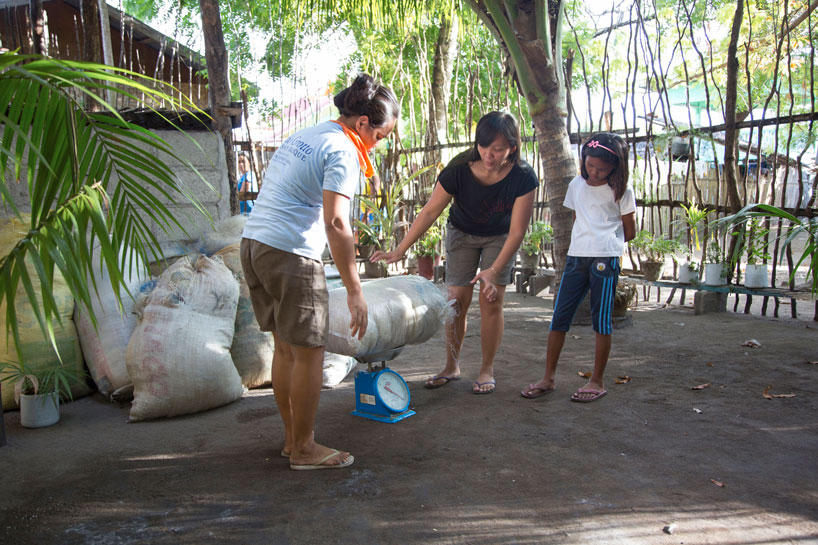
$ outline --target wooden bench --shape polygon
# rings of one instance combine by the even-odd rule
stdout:
[[[739,301],[738,295],[746,295],[744,313],[749,315],[753,296],[765,298],[762,308],[762,315],[766,316],[767,304],[768,299],[772,297],[775,302],[774,317],[778,317],[780,302],[780,298],[789,300],[792,318],[797,318],[797,300],[816,302],[816,297],[810,291],[797,291],[774,288],[750,288],[740,285],[731,284],[719,286],[712,286],[701,283],[682,284],[676,281],[668,280],[649,281],[638,275],[631,275],[623,278],[642,284],[649,290],[651,286],[657,286],[657,301],[661,300],[661,287],[671,288],[671,292],[665,303],[670,304],[677,290],[681,290],[679,304],[684,304],[687,290],[693,290],[699,293],[715,293],[728,295],[732,294],[737,295],[733,310],[737,312]],[[697,314],[707,312],[703,305],[698,305]],[[816,312],[818,312],[818,303],[816,303]],[[649,298],[649,291],[644,299]]]

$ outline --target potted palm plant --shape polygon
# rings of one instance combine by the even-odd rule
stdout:
[[[707,214],[711,211],[705,207],[700,208],[694,202],[689,205],[680,204],[684,211],[685,215],[681,222],[687,229],[689,233],[689,245],[691,250],[700,251],[702,250],[699,233],[699,225],[706,220]],[[687,258],[686,262],[680,265],[679,274],[679,283],[690,283],[699,278],[700,266],[696,263],[692,252],[689,251],[685,253]]]
[[[768,268],[765,261],[771,258],[767,251],[767,244],[766,239],[770,230],[764,227],[760,218],[754,217],[747,222],[747,227],[743,245],[747,258],[747,263],[745,267],[744,280],[745,287],[750,288],[764,288],[769,287],[769,281]]]
[[[683,247],[677,240],[654,236],[650,231],[642,230],[636,236],[629,244],[645,259],[641,261],[641,269],[646,280],[654,281],[659,279],[665,264],[666,256],[674,254]]]
[[[727,284],[728,261],[717,236],[714,233],[707,244],[705,254],[705,284],[712,286],[721,286]]]
[[[723,218],[725,222],[735,225],[748,221],[753,218],[766,220],[773,219],[784,222],[787,229],[782,229],[783,242],[779,248],[780,255],[775,258],[783,259],[785,249],[791,246],[795,239],[804,239],[803,248],[800,255],[794,264],[789,280],[793,283],[796,272],[801,265],[808,263],[806,275],[811,285],[811,290],[814,295],[818,295],[818,216],[808,217],[798,217],[781,208],[770,205],[753,203],[746,206],[734,215]]]
[[[442,232],[439,225],[433,224],[414,245],[414,252],[417,257],[417,271],[419,275],[431,280],[434,278],[434,266],[439,265],[440,261],[441,253],[439,246],[442,240]]]
[[[14,394],[15,402],[20,406],[20,422],[23,427],[32,428],[46,427],[58,423],[60,414],[59,410],[60,398],[73,399],[69,383],[80,382],[87,376],[85,372],[77,369],[65,366],[60,363],[55,363],[39,367],[29,367],[20,362],[15,364],[7,363],[0,363],[1,380],[14,388]]]
[[[544,221],[535,221],[530,225],[523,238],[520,248],[520,257],[522,269],[535,270],[539,264],[545,245],[553,240],[553,227]]]
[[[97,324],[91,302],[95,289],[88,285],[95,267],[104,266],[115,293],[128,289],[121,249],[132,248],[145,264],[163,255],[161,245],[147,224],[155,225],[167,232],[177,228],[186,233],[184,219],[173,213],[165,202],[186,201],[204,215],[210,217],[178,177],[177,162],[196,174],[205,187],[213,187],[161,137],[124,119],[116,109],[101,98],[109,93],[134,99],[141,96],[143,105],[152,110],[151,104],[161,104],[203,120],[207,117],[178,91],[154,79],[120,68],[90,63],[67,61],[0,51],[0,95],[4,96],[0,170],[0,194],[8,212],[21,219],[20,209],[29,210],[26,232],[0,258],[0,306],[4,307],[6,340],[11,339],[19,361],[25,361],[21,339],[25,327],[18,319],[22,306],[31,306],[43,338],[56,348],[53,330],[60,317],[52,280],[60,273],[73,299],[87,308],[92,323]],[[17,367],[6,372],[37,377],[39,391],[52,389],[50,384],[65,384],[62,368],[53,368],[53,380],[43,380],[38,371]],[[23,204],[13,197],[12,184],[30,188]],[[95,100],[99,108],[92,111],[83,108],[82,95]],[[19,386],[21,390],[32,381],[26,380]]]

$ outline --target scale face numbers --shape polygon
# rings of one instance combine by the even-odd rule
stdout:
[[[406,384],[400,376],[390,370],[384,370],[377,375],[375,386],[376,391],[384,406],[391,411],[398,413],[404,411],[408,408],[410,397],[409,391]]]

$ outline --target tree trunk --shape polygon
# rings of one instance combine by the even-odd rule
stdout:
[[[514,67],[518,89],[527,101],[535,129],[542,160],[554,236],[554,251],[556,275],[553,293],[557,293],[570,241],[573,214],[563,204],[568,185],[578,171],[566,126],[566,104],[561,51],[563,1],[550,0],[467,0],[468,4],[488,27],[500,44],[508,50]]]
[[[728,197],[728,203],[732,212],[736,213],[741,209],[740,197],[738,191],[737,169],[738,133],[736,126],[737,82],[739,63],[737,56],[737,47],[743,16],[743,0],[737,0],[728,50],[725,110],[725,139],[724,174]]]
[[[230,107],[231,98],[230,94],[228,62],[219,8],[218,0],[199,0],[202,17],[202,26],[205,45],[209,95],[213,129],[221,134],[224,146],[230,196],[230,206],[231,214],[235,215],[239,213],[239,205],[237,191],[236,168],[233,148],[231,119],[225,109]]]
[[[81,0],[81,17],[83,40],[81,52],[82,56],[82,60],[102,64],[103,62],[102,38],[99,5],[98,0]],[[96,111],[100,110],[100,105],[92,96],[85,95],[83,100],[85,110]]]
[[[454,13],[442,20],[436,45],[433,66],[430,111],[430,134],[433,140],[432,144],[448,142],[447,131],[447,115],[450,96],[450,86],[453,73],[454,62],[457,55],[458,18]]]
[[[33,51],[36,55],[46,55],[44,35],[44,17],[42,4],[42,0],[30,0],[29,5],[30,12],[29,15],[31,28]]]

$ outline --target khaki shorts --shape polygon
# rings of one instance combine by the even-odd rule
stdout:
[[[491,236],[479,236],[467,234],[448,224],[446,239],[446,270],[445,277],[447,286],[469,286],[471,281],[477,273],[478,267],[483,270],[491,266],[499,254],[507,238],[507,234]],[[511,283],[511,270],[516,259],[512,257],[503,269],[497,271],[497,285],[507,285]]]
[[[326,345],[329,328],[328,294],[323,266],[320,262],[271,247],[254,240],[244,238],[240,247],[241,262],[255,315],[261,330],[274,332],[285,343],[305,347],[318,347]]]

